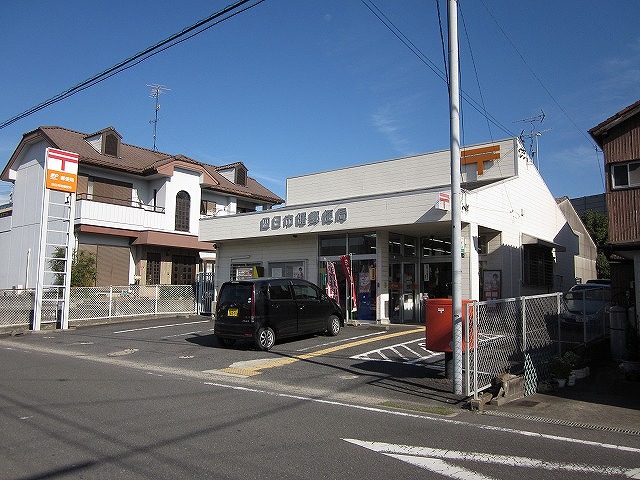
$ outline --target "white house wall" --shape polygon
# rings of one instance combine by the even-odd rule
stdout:
[[[198,224],[200,217],[200,202],[201,198],[200,179],[200,172],[191,171],[175,168],[172,176],[166,184],[166,195],[169,200],[166,205],[165,210],[166,221],[171,224],[171,229],[174,230],[176,201],[175,201],[177,193],[182,190],[186,191],[190,197],[190,212],[189,233],[198,235]]]

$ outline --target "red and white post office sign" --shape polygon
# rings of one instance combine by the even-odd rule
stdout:
[[[436,207],[437,209],[442,210],[448,211],[450,208],[450,194],[445,192],[439,192],[437,198]]]
[[[77,178],[79,154],[52,148],[47,148],[46,153],[45,165],[46,173],[46,188],[53,190],[75,193],[77,189]]]

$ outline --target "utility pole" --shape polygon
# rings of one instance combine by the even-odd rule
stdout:
[[[448,0],[448,9],[449,79],[450,121],[451,186],[451,222],[452,242],[451,246],[452,262],[452,308],[453,348],[453,369],[454,393],[461,394],[463,390],[462,385],[462,291],[461,285],[462,271],[462,261],[461,208],[460,149],[460,114],[459,71],[457,10],[457,0]]]
[[[170,89],[164,86],[156,84],[146,86],[151,88],[151,92],[150,97],[155,99],[155,119],[148,121],[154,125],[153,142],[153,151],[157,150],[156,143],[157,134],[158,112],[160,108],[159,100],[159,96],[163,93],[170,90]]]

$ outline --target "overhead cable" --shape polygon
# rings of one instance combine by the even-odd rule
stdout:
[[[34,113],[90,87],[140,63],[145,60],[171,47],[183,42],[224,21],[261,3],[266,0],[240,0],[205,18],[160,42],[143,50],[96,75],[89,78],[80,83],[5,121],[0,124],[0,130]]]
[[[370,0],[360,0],[388,29],[430,69],[448,86],[447,73],[442,70],[431,60],[409,39],[402,32],[387,16]],[[474,109],[509,136],[516,136],[511,131],[488,112],[480,106],[476,100],[468,94],[461,88],[460,93],[463,99],[467,101]]]

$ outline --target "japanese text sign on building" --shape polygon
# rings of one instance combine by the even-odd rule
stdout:
[[[77,178],[79,155],[75,153],[52,148],[47,148],[46,153],[45,165],[46,177],[46,188],[71,193],[75,193],[77,189]]]
[[[296,228],[313,227],[319,225],[344,224],[347,220],[347,209],[342,207],[335,210],[329,209],[321,211],[317,210],[306,212],[296,212],[296,214],[275,215],[270,217],[261,218],[259,227],[261,231],[275,230]]]

